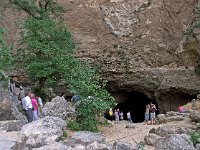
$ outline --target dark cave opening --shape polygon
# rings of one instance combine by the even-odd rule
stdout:
[[[157,106],[158,111],[156,112],[158,115],[159,111],[157,102],[153,99],[148,98],[146,95],[140,92],[135,91],[131,92],[122,91],[120,92],[116,92],[119,94],[112,93],[112,94],[116,99],[116,100],[118,103],[115,107],[114,109],[120,109],[118,110],[123,111],[125,121],[127,118],[127,116],[126,115],[128,111],[130,111],[132,120],[134,123],[143,122],[144,120],[144,115],[146,107],[146,105],[150,103],[151,102]]]

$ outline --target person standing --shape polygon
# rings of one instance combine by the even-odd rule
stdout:
[[[33,120],[32,107],[33,109],[32,103],[30,97],[31,97],[31,93],[26,93],[26,98],[25,96],[22,100],[22,105],[23,109],[25,112],[25,114],[27,118],[28,122],[32,122]]]
[[[112,122],[113,120],[113,111],[111,107],[108,113],[109,117],[109,118]]]
[[[154,123],[155,125],[155,116],[156,118],[155,112],[157,109],[155,105],[151,102],[150,105],[150,117],[152,126]]]
[[[34,121],[38,120],[38,104],[36,98],[35,100],[35,95],[33,94],[31,94],[31,100],[33,108],[32,112],[33,114],[33,119]]]
[[[123,120],[123,112],[122,110],[119,114],[120,118],[120,120]]]
[[[118,108],[117,111],[116,109],[114,113],[115,117],[115,121],[118,122],[119,120],[119,115]]]
[[[130,111],[127,113],[127,116],[128,122],[132,122]]]
[[[43,106],[43,101],[42,100],[38,95],[36,98],[38,105],[38,116],[41,117],[42,115],[42,109],[44,105]]]
[[[148,104],[146,105],[145,116],[145,121],[144,119],[145,124],[149,124],[149,117],[150,113],[149,115],[150,107],[150,105]]]

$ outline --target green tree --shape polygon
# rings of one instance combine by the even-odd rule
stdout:
[[[77,106],[77,111],[78,117],[77,121],[80,125],[80,129],[89,130],[93,131],[97,130],[96,115],[100,113],[110,106],[113,100],[109,93],[105,89],[106,82],[102,80],[95,70],[91,69],[87,63],[79,61],[74,54],[75,49],[76,51],[76,46],[73,41],[70,33],[67,29],[63,22],[62,15],[63,10],[61,6],[51,0],[29,0],[31,1],[23,0],[9,0],[21,9],[25,11],[28,15],[21,25],[21,47],[18,51],[16,62],[19,66],[25,70],[29,78],[32,82],[36,83],[40,91],[45,86],[55,86],[59,84],[63,84],[67,87],[70,92],[75,93],[79,95],[81,99],[80,103]],[[88,98],[89,95],[92,98]]]
[[[0,71],[2,71],[8,69],[10,67],[11,67],[12,58],[11,51],[11,46],[8,46],[8,45],[5,41],[3,36],[6,32],[6,30],[2,28],[0,28]]]

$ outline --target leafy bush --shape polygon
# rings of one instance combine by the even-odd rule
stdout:
[[[74,131],[76,131],[80,130],[80,126],[77,122],[73,121],[69,121],[67,124],[67,127]]]
[[[196,132],[192,132],[190,135],[190,138],[194,145],[198,144],[199,142],[200,144],[200,132],[198,131],[194,131]]]

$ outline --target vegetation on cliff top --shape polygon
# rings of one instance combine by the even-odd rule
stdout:
[[[41,90],[46,86],[55,86],[62,83],[62,84],[66,85],[67,90],[80,96],[81,100],[79,105],[77,105],[77,111],[78,119],[76,120],[81,130],[85,130],[96,131],[97,127],[96,115],[108,108],[112,102],[112,98],[109,93],[105,89],[106,83],[95,70],[91,69],[88,64],[77,59],[74,55],[74,51],[76,50],[76,46],[72,39],[71,35],[64,24],[62,18],[63,8],[57,3],[52,0],[29,0],[31,1],[23,0],[10,0],[11,3],[17,6],[22,10],[27,13],[27,16],[20,25],[21,31],[21,48],[17,50],[17,54],[15,60],[16,64],[17,64],[26,71],[27,74],[31,81]]]

